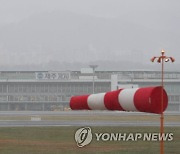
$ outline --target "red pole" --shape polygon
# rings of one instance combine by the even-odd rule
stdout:
[[[176,60],[172,57],[167,57],[165,56],[165,52],[163,49],[161,52],[161,56],[157,57],[155,57],[151,58],[151,60],[153,63],[155,59],[158,58],[157,62],[162,64],[162,68],[161,73],[162,71],[161,78],[161,83],[162,87],[161,96],[161,108],[160,123],[160,133],[161,137],[160,146],[160,154],[164,154],[164,142],[162,136],[164,133],[164,116],[163,109],[164,105],[163,102],[164,104],[163,100],[163,96],[164,82],[164,59],[166,63],[167,62],[168,62],[170,59],[172,63],[173,62]]]
[[[164,120],[163,105],[163,95],[164,81],[164,52],[162,52],[161,61],[162,59],[161,63],[162,61],[162,72],[161,70],[162,74],[162,78],[161,83],[162,87],[161,96],[161,111],[160,124],[161,122],[160,129],[161,138],[160,145],[160,154],[164,154],[164,142],[162,136],[164,132]]]

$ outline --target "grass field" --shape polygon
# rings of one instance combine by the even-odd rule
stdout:
[[[90,153],[88,154],[97,153],[109,153],[116,154],[114,153],[131,154],[154,154],[159,153],[159,147],[160,143],[156,141],[125,141],[107,141],[105,142],[101,141],[97,142],[94,135],[93,137],[93,141],[88,145],[82,148],[78,148],[74,139],[74,135],[76,131],[79,127],[17,127],[15,128],[12,127],[8,128],[0,128],[0,154],[57,154],[64,153],[62,154],[83,153]],[[119,133],[148,132],[152,133],[155,132],[159,132],[159,127],[111,127],[91,127],[93,132],[99,132],[104,133],[102,132]],[[176,154],[180,153],[180,127],[166,127],[164,132],[172,132],[174,135],[173,141],[165,141],[165,154]]]

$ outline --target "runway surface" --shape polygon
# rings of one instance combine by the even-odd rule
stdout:
[[[124,115],[128,116],[129,114],[129,116],[136,115],[159,115],[157,114],[150,113],[136,112],[132,112],[116,111],[104,111],[106,110],[100,111],[96,111],[82,110],[80,111],[0,111],[0,116],[26,116],[33,115],[31,116],[40,115],[67,115],[65,116],[70,115],[70,116],[75,115],[81,116],[88,115],[115,115],[119,116]],[[164,115],[180,115],[180,112],[164,112]]]
[[[145,122],[139,121],[135,122],[127,121],[120,122],[104,121],[97,121],[93,122],[81,121],[0,121],[0,127],[26,127],[43,126],[129,126],[133,127],[140,126],[159,126],[159,123],[157,122]],[[164,126],[169,127],[180,127],[180,123],[176,122],[168,122],[167,124],[166,122]]]
[[[92,121],[82,120],[39,120],[35,121],[27,120],[0,120],[0,127],[25,127],[44,126],[132,126],[130,127],[135,126],[133,127],[140,126],[160,126],[159,122],[149,121],[138,121],[138,118],[137,121],[127,121],[99,120]],[[155,114],[150,114],[135,112],[129,112],[109,111],[61,111],[55,111],[57,112],[51,111],[10,111],[4,112],[6,111],[0,111],[0,116],[7,116],[5,117],[12,116],[32,116],[39,117],[44,115],[55,116],[77,116],[98,115],[115,115],[119,116],[124,115],[122,116],[142,115],[153,115]],[[180,122],[165,122],[164,126],[169,127],[180,127]],[[180,115],[180,113],[165,113],[165,115]]]

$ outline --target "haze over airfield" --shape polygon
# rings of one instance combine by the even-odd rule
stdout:
[[[153,56],[159,55],[162,48],[166,50],[167,55],[172,56],[176,58],[176,64],[168,64],[166,67],[167,70],[175,70],[179,71],[180,47],[179,49],[180,33],[180,9],[180,0],[150,0],[152,1],[144,0],[0,0],[0,70],[67,70],[65,69],[77,70],[82,67],[86,67],[91,63],[99,64],[99,70],[129,70],[146,69],[151,70],[155,69],[159,70],[160,66],[151,63],[149,59]]]

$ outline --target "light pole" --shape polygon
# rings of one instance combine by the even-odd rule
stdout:
[[[95,90],[94,86],[94,82],[95,70],[98,66],[99,65],[89,65],[89,67],[93,69],[93,95]]]
[[[161,94],[161,109],[160,124],[160,135],[162,136],[164,132],[164,120],[163,105],[163,96],[164,80],[164,61],[167,62],[172,61],[170,62],[174,62],[176,60],[172,57],[169,57],[165,56],[165,52],[163,49],[161,52],[161,56],[157,57],[153,57],[151,60],[152,62],[156,61],[154,60],[157,59],[157,62],[162,64],[161,69],[161,87],[162,85],[161,89],[162,87]],[[160,147],[160,154],[164,154],[164,142],[162,137],[161,136]]]

